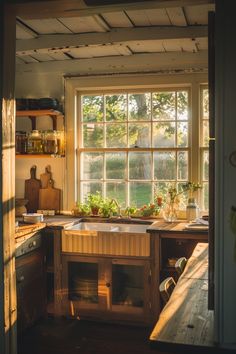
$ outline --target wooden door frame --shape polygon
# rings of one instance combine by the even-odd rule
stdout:
[[[15,194],[15,107],[14,100],[15,78],[15,18],[14,11],[8,11],[7,0],[0,4],[0,96],[0,100],[1,112],[0,116],[1,122],[1,141],[0,146],[2,159],[0,165],[0,170],[1,187],[0,192],[1,196],[0,213],[0,234],[1,232],[0,242],[0,303],[3,304],[0,308],[0,352],[7,354],[15,354],[17,350],[16,345],[16,319],[17,321],[16,294],[15,265],[15,241],[14,237],[15,229],[15,212],[14,208]]]

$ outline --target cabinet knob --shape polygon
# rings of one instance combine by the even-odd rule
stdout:
[[[112,285],[108,282],[106,284],[107,289],[108,288]]]

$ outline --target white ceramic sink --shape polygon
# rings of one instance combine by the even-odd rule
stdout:
[[[106,223],[86,222],[81,222],[77,224],[76,224],[65,229],[66,230],[85,230],[89,231],[89,230],[93,231],[110,232],[116,232],[135,233],[146,233],[146,231],[149,225],[141,224],[128,224],[110,223]]]

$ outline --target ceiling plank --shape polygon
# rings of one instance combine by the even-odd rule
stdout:
[[[62,17],[89,16],[89,15],[100,14],[108,12],[112,12],[134,10],[152,9],[178,7],[192,6],[206,4],[212,4],[216,1],[212,0],[167,0],[145,1],[134,3],[117,4],[102,6],[90,7],[86,6],[83,0],[56,0],[54,1],[40,1],[25,3],[11,5],[16,11],[17,16],[19,16],[23,19],[51,18]]]
[[[124,28],[111,30],[110,32],[102,33],[65,34],[47,35],[42,35],[35,39],[17,40],[16,43],[16,49],[17,53],[29,51],[56,48],[63,48],[93,45],[124,43],[128,41],[158,40],[160,40],[187,38],[198,38],[207,37],[207,26],[176,27],[159,27],[135,28],[122,29]]]
[[[149,72],[177,70],[192,71],[203,70],[207,70],[208,62],[208,51],[201,51],[196,53],[180,52],[149,54],[137,54],[130,56],[119,56],[85,59],[76,59],[63,61],[59,61],[24,64],[17,65],[16,68],[17,73],[31,73],[35,72],[40,73],[50,73],[57,72],[63,75],[91,75],[109,73],[136,72]]]

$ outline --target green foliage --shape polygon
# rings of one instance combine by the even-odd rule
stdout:
[[[113,199],[105,198],[102,202],[100,209],[100,214],[104,217],[109,217],[117,213],[117,210],[118,208],[114,200]]]
[[[85,203],[83,203],[77,202],[75,206],[72,210],[73,215],[78,216],[84,216],[88,215],[90,211],[89,206]]]
[[[95,194],[89,193],[87,196],[87,205],[91,208],[100,208],[103,202],[103,199],[101,193],[98,191],[97,190]]]
[[[125,210],[125,215],[127,215],[129,217],[134,214],[136,213],[137,209],[135,206],[127,206]]]

